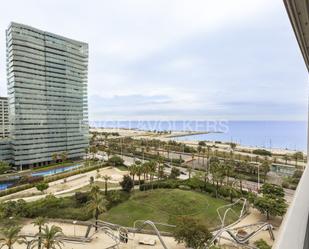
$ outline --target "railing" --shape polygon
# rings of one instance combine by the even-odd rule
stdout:
[[[279,232],[279,236],[276,240],[273,249],[305,249],[309,248],[309,232],[308,228],[309,206],[309,168],[307,167],[304,172],[294,196],[293,202],[291,204],[280,228]]]
[[[280,228],[279,235],[273,247],[275,249],[305,249],[309,248],[309,225],[308,221],[309,215],[309,170],[307,166],[304,172],[294,196],[293,202],[290,206],[282,224]],[[308,24],[309,18],[309,0],[283,0],[292,26],[301,51],[308,70],[309,70],[309,28]],[[309,150],[306,154],[309,155]]]

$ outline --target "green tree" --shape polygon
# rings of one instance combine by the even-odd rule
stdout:
[[[110,176],[106,175],[105,175],[101,178],[103,178],[105,186],[105,195],[107,195],[108,185],[108,181],[112,179]]]
[[[270,170],[270,162],[268,160],[264,160],[261,165],[261,172],[262,170],[263,178],[264,182],[266,182],[266,178],[268,173]]]
[[[0,161],[0,174],[4,174],[5,173],[9,170],[11,169],[11,168],[8,163],[4,162],[5,161]]]
[[[14,225],[12,226],[4,227],[0,229],[0,248],[4,247],[5,246],[9,249],[13,249],[13,246],[15,243],[22,244],[26,242],[26,238],[20,235],[19,234],[22,228],[21,226]]]
[[[40,241],[37,237],[34,241],[34,243],[32,247],[33,248],[41,241],[43,247],[41,248],[46,249],[57,249],[57,248],[61,249],[64,244],[63,243],[61,240],[64,235],[61,228],[57,226],[53,225],[50,227],[46,225],[46,226],[42,228],[42,231],[40,235]]]
[[[128,169],[129,169],[129,172],[132,177],[134,183],[135,179],[135,175],[137,174],[137,165],[136,164],[132,164]]]
[[[260,239],[256,241],[255,240],[254,245],[259,249],[271,249],[271,245],[270,247],[263,239]]]
[[[203,147],[207,145],[206,144],[205,141],[199,141],[198,145]]]
[[[150,176],[150,180],[152,181],[155,173],[156,171],[157,164],[156,161],[152,160],[150,161],[149,162],[149,167],[150,171],[149,169]]]
[[[283,216],[287,210],[287,206],[286,202],[284,198],[284,191],[282,187],[277,185],[271,184],[264,184],[261,189],[262,196],[257,197],[254,201],[254,207],[260,211],[261,213],[266,214],[268,221],[270,218],[270,216]]]
[[[183,217],[178,219],[176,225],[176,227],[173,233],[173,235],[175,239],[178,243],[182,243],[184,242],[188,248],[199,249],[205,248],[205,246],[207,242],[212,236],[212,235],[204,224],[201,223],[197,220],[191,217],[185,216]]]
[[[297,167],[298,162],[299,160],[303,160],[304,156],[302,152],[298,151],[300,152],[295,152],[292,156],[292,157],[295,161],[295,166]]]
[[[231,141],[230,146],[233,151],[234,149],[235,151],[235,149],[237,145],[236,143],[232,143]]]
[[[42,226],[46,224],[47,222],[46,218],[42,217],[38,217],[31,223],[35,226],[37,226],[39,231],[38,232],[37,236],[38,244],[37,242],[38,246],[38,249],[41,249],[42,240],[41,237],[42,230]]]
[[[37,190],[41,191],[43,193],[45,193],[43,192],[49,188],[49,184],[44,182],[41,182],[36,185]]]
[[[222,186],[223,178],[224,180],[225,170],[224,165],[221,163],[217,157],[211,157],[209,161],[210,171],[212,178],[213,184],[214,186],[216,182],[216,196],[218,197],[219,184],[220,182]]]
[[[56,164],[58,159],[58,154],[57,153],[53,153],[52,155],[52,159]]]
[[[90,176],[89,180],[89,184],[92,185],[93,185],[94,181],[94,177],[92,176]]]
[[[286,166],[289,160],[290,160],[290,156],[287,154],[286,153],[283,157],[283,158],[285,161]]]
[[[262,185],[261,190],[260,190],[263,195],[271,195],[275,197],[282,198],[284,198],[285,195],[284,190],[281,186],[274,184],[266,183]]]
[[[227,181],[227,185],[229,182],[229,178],[230,176],[233,172],[235,168],[235,161],[233,159],[229,159],[231,160],[226,161],[225,166],[225,172],[227,179],[226,179]]]
[[[138,165],[136,169],[136,174],[138,177],[139,185],[141,185],[141,175],[143,174],[143,170],[142,165]]]
[[[120,157],[115,155],[108,159],[108,163],[116,167],[117,166],[122,166],[124,164],[124,160]]]
[[[125,175],[124,174],[123,179],[120,183],[121,186],[124,191],[128,192],[132,191],[131,190],[134,186],[134,184],[132,179],[129,175]]]
[[[180,170],[178,168],[174,167],[171,169],[171,172],[169,176],[170,179],[177,179],[180,175]]]
[[[61,153],[61,158],[62,162],[63,162],[67,161],[68,155],[69,154],[65,151]]]
[[[90,191],[90,199],[87,204],[87,207],[89,211],[93,212],[93,214],[95,219],[96,227],[95,229],[97,232],[98,228],[98,219],[100,214],[106,211],[106,207],[107,203],[105,199],[101,193],[99,187],[97,186],[93,186]]]

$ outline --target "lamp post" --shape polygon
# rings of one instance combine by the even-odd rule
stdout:
[[[260,188],[260,176],[259,169],[260,165],[258,162],[258,192]]]
[[[75,226],[77,222],[76,220],[73,221],[74,229],[74,237],[76,237],[76,230]]]

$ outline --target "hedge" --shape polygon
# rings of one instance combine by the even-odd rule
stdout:
[[[147,183],[140,185],[139,190],[141,191],[145,191],[155,189],[173,189],[178,188],[184,190],[190,190],[201,191],[206,192],[213,196],[219,195],[220,196],[224,198],[226,198],[230,197],[230,188],[227,186],[221,186],[218,188],[218,192],[217,194],[216,188],[217,187],[212,184],[195,178],[190,178],[192,179],[182,180],[166,180],[156,181],[151,183]],[[233,196],[233,198],[235,198],[241,196],[248,196],[248,193],[244,191],[242,194],[239,190],[235,189]]]

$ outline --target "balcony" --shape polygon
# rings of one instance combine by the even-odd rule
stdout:
[[[278,249],[302,249],[309,248],[309,196],[308,192],[309,188],[309,169],[307,166],[296,191],[293,202],[292,202],[281,226],[278,237],[273,248]],[[309,0],[284,0],[285,5],[296,37],[308,70],[309,70],[309,11],[308,13],[309,4]]]

